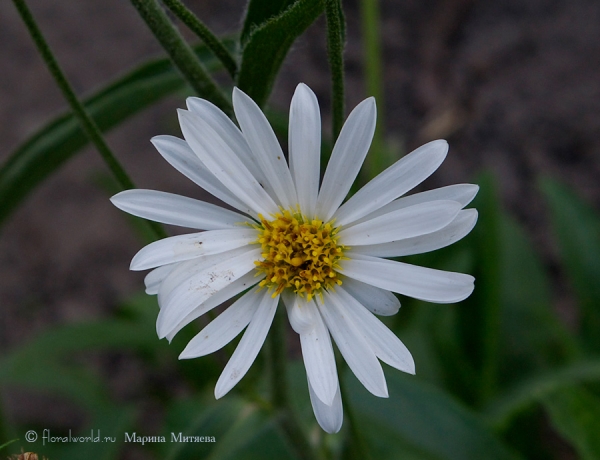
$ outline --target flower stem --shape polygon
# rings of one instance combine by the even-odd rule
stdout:
[[[366,83],[367,95],[375,97],[377,104],[377,121],[376,130],[371,145],[371,150],[381,156],[384,148],[382,136],[384,125],[384,101],[382,83],[382,75],[380,26],[380,22],[379,4],[378,0],[361,0],[360,5],[363,41],[363,54]],[[366,165],[371,170],[367,172],[370,179],[380,172],[380,170],[374,170],[373,166],[379,166],[380,161],[369,161]]]
[[[499,252],[500,244],[500,215],[498,211],[498,199],[496,186],[493,177],[489,175],[485,175],[480,179],[481,189],[479,200],[486,212],[482,212],[479,225],[479,249],[481,256],[481,275],[478,279],[478,294],[482,300],[481,369],[479,403],[482,406],[489,402],[497,390],[497,383],[499,364],[498,356],[500,347],[501,299],[500,283],[497,281],[501,276],[500,256]]]
[[[199,37],[221,62],[232,78],[235,78],[238,70],[236,61],[230,52],[223,44],[197,16],[192,12],[179,0],[163,0],[164,3],[177,17]]]
[[[345,441],[345,450],[349,450],[348,459],[372,460],[366,441],[362,432],[359,428],[356,419],[355,413],[343,379],[347,366],[345,362],[342,358],[339,353],[336,353],[336,364],[339,381],[340,392],[344,407],[344,417],[347,421],[349,429]]]
[[[122,189],[130,189],[136,187],[124,169],[117,160],[104,139],[100,130],[76,95],[63,71],[60,67],[27,5],[25,0],[13,0],[13,1],[35,44],[45,63],[87,136],[94,145],[120,185]],[[166,233],[160,224],[150,221],[146,221],[158,238],[166,237]]]
[[[285,319],[284,308],[278,308],[269,336],[270,340],[271,362],[271,383],[272,403],[277,415],[281,427],[292,444],[299,458],[303,460],[313,460],[319,458],[317,454],[311,445],[297,420],[290,403],[288,396],[287,376],[286,369],[287,352],[285,332]]]
[[[340,0],[325,0],[325,8],[327,27],[327,36],[328,52],[332,83],[332,134],[334,142],[337,138],[343,125],[344,119],[344,62],[343,53],[345,41],[345,23],[344,16]]]
[[[233,113],[231,104],[221,92],[193,51],[167,16],[156,0],[131,0],[132,4],[165,50],[174,64],[197,94],[211,101],[229,115]]]
[[[348,421],[350,442],[351,458],[354,458],[364,460],[373,460],[365,440],[363,434],[358,427],[353,407],[343,384],[340,378],[340,390],[344,404],[345,417]]]

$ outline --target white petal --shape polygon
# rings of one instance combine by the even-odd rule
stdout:
[[[235,257],[245,252],[247,248],[238,248],[223,254],[216,254],[194,259],[176,264],[175,268],[171,272],[163,281],[160,286],[158,294],[158,302],[162,309],[166,304],[166,300],[171,291],[185,281],[205,269],[216,264],[221,260]]]
[[[363,254],[381,257],[396,257],[424,253],[436,250],[450,245],[460,240],[472,230],[476,223],[478,214],[475,209],[461,210],[454,220],[445,227],[437,231],[428,234],[382,244],[368,245],[353,247],[353,251]]]
[[[356,325],[360,325],[359,329],[379,359],[391,366],[402,371],[413,374],[415,373],[415,365],[412,356],[406,347],[395,334],[391,331],[356,299],[342,288],[337,286],[336,293],[341,299],[344,305],[346,313]]]
[[[241,160],[251,173],[260,183],[265,184],[266,179],[260,167],[240,129],[234,124],[228,116],[212,103],[204,99],[193,97],[186,98],[186,104],[189,110],[203,119],[211,126],[230,147],[232,151],[236,152],[239,159]]]
[[[261,276],[257,276],[251,271],[222,289],[217,293],[196,307],[175,326],[166,336],[167,340],[171,342],[177,333],[187,325],[204,314],[240,293],[254,286],[264,278],[264,272]]]
[[[171,272],[177,264],[171,264],[169,265],[164,265],[155,269],[150,272],[145,276],[144,281],[146,288],[145,292],[149,295],[157,295],[160,285],[163,281]]]
[[[385,205],[413,188],[432,174],[445,159],[448,149],[448,144],[443,139],[427,143],[399,160],[368,183],[344,204],[334,215],[337,225],[344,225],[354,221]]]
[[[260,258],[260,248],[254,248],[234,257],[227,258],[203,269],[186,279],[170,291],[162,303],[157,323],[159,337],[164,337],[185,317],[198,305],[216,294],[222,289],[255,268],[254,262]],[[170,276],[175,274],[175,270]]]
[[[227,228],[239,228],[239,224],[248,221],[248,217],[212,204],[169,193],[150,190],[136,189],[121,192],[111,198],[111,202],[120,209],[133,215],[158,222],[185,227],[206,230],[211,230]]]
[[[275,134],[266,117],[255,102],[238,88],[234,88],[232,101],[236,117],[246,140],[251,150],[267,180],[267,184],[263,184],[281,206],[287,209],[293,208],[297,203],[296,191],[287,163]]]
[[[253,290],[243,296],[230,306],[193,338],[179,356],[179,359],[187,359],[194,358],[206,355],[218,350],[225,346],[239,334],[249,323],[257,309],[262,297]]]
[[[360,302],[364,306],[372,312],[378,315],[389,316],[396,314],[400,307],[400,301],[393,293],[388,290],[382,289],[356,280],[351,278],[344,278],[343,283],[344,289]]]
[[[277,212],[277,206],[265,190],[240,159],[237,152],[233,151],[226,141],[204,120],[191,112],[179,109],[178,111],[181,128],[186,140],[194,152],[208,169],[240,200],[250,207],[255,212],[266,216]]]
[[[426,268],[350,252],[346,252],[347,259],[341,261],[339,271],[344,275],[375,286],[425,301],[440,303],[453,303],[463,300],[469,296],[474,288],[474,278],[470,275]]]
[[[151,141],[162,156],[168,162],[181,173],[214,196],[233,207],[245,213],[255,215],[250,208],[239,200],[209,171],[192,150],[186,141],[173,136],[165,135],[152,137]]]
[[[472,184],[456,184],[422,192],[400,198],[357,220],[347,226],[352,226],[361,223],[391,212],[411,206],[431,201],[446,200],[459,202],[464,207],[471,202],[479,190],[479,186]]]
[[[329,406],[333,403],[336,391],[338,387],[338,379],[333,349],[329,333],[317,308],[313,301],[307,302],[300,300],[299,304],[299,308],[308,310],[307,314],[313,318],[313,327],[306,332],[300,334],[302,353],[308,379],[319,400]]]
[[[318,398],[309,381],[308,383],[310,400],[317,421],[323,430],[331,434],[339,432],[341,428],[343,420],[343,409],[340,390],[338,385],[332,404],[331,405],[327,405]]]
[[[376,109],[375,100],[371,97],[360,103],[351,113],[345,123],[337,140],[324,176],[321,188],[318,196],[316,212],[317,216],[325,221],[329,221],[346,196],[362,165],[369,148],[375,130],[376,116]]]
[[[167,264],[188,260],[202,256],[224,252],[247,245],[258,239],[257,231],[252,228],[238,228],[236,229],[216,230],[175,236],[156,241],[142,248],[134,257],[130,265],[130,270],[143,270]]]
[[[384,243],[422,235],[434,232],[448,225],[457,215],[463,206],[459,203],[452,201],[433,201],[415,205],[392,212],[341,230],[338,235],[340,243],[347,246],[355,246]]]
[[[320,312],[342,355],[350,368],[366,389],[376,396],[383,397],[388,397],[387,387],[381,366],[375,354],[362,334],[354,323],[347,318],[340,297],[334,292],[325,291],[323,302],[319,296],[316,297]]]
[[[258,308],[237,347],[218,380],[215,389],[215,397],[218,399],[228,393],[247,372],[254,361],[263,344],[273,320],[279,299],[279,295],[272,299],[271,294],[268,290],[264,290]]]
[[[298,301],[298,296],[288,289],[284,289],[281,295],[283,301],[289,318],[290,324],[295,332],[299,334],[305,333],[314,327],[314,319],[307,308],[300,308]]]
[[[158,294],[158,301],[162,308],[166,306],[167,300],[172,290],[199,273],[217,265],[218,263],[233,259],[246,253],[250,249],[247,247],[242,247],[222,253],[209,255],[183,262],[178,263],[174,269],[164,280],[160,287]]]
[[[304,215],[310,219],[314,217],[319,185],[320,172],[321,122],[318,102],[314,94],[307,85],[302,83],[297,86],[291,102],[289,122],[289,151],[290,169],[295,184],[298,197],[298,203]]]

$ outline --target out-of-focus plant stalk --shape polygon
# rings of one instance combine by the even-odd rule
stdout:
[[[197,16],[192,12],[179,0],[163,0],[164,3],[177,17],[199,37],[221,62],[232,78],[235,78],[238,69],[236,61],[230,52],[223,44]]]
[[[349,436],[346,437],[346,442],[349,442],[352,450],[350,459],[373,460],[363,434],[359,428],[351,402],[342,377],[344,375],[346,367],[345,363],[338,354],[336,357],[336,363],[339,381],[339,389],[344,406],[344,417],[348,424],[349,428]]]
[[[217,85],[210,76],[189,45],[183,38],[156,0],[131,0],[131,2],[169,56],[172,61],[192,88],[201,96],[211,101],[229,115],[233,114],[231,103],[222,93]]]
[[[384,120],[384,99],[382,83],[383,79],[383,73],[380,28],[380,16],[378,0],[360,0],[360,6],[363,48],[364,70],[365,74],[367,95],[375,97],[377,104],[377,120],[376,129],[373,140],[371,144],[371,150],[379,155],[383,155],[384,144],[383,141],[383,133],[385,125]],[[368,177],[370,179],[380,172],[379,167],[382,161],[368,161],[365,165],[367,169]]]
[[[499,362],[500,326],[501,313],[500,270],[499,212],[496,205],[498,201],[495,183],[491,175],[485,175],[480,182],[482,186],[479,195],[480,200],[483,205],[479,220],[479,226],[486,229],[486,234],[481,236],[483,240],[480,245],[482,265],[482,275],[478,286],[482,300],[481,306],[483,310],[482,352],[482,361],[479,403],[482,407],[490,400],[496,390]]]
[[[134,189],[135,185],[110,149],[96,124],[78,98],[53,54],[27,5],[25,0],[13,0],[13,1],[35,44],[45,63],[86,134],[94,145],[120,185],[122,189]],[[163,238],[167,235],[161,225],[154,222],[146,221],[158,238]]]
[[[3,407],[4,406],[0,405],[0,440],[4,441],[5,440],[13,438],[16,436],[14,429],[8,422],[6,418],[4,412]],[[12,439],[0,445],[0,449],[6,447],[14,442],[15,442],[19,439]]]
[[[327,44],[332,83],[332,137],[335,142],[340,132],[344,122],[344,61],[343,54],[345,42],[345,20],[340,0],[325,0],[325,8],[327,27]]]
[[[269,335],[270,342],[271,374],[271,397],[272,403],[281,427],[288,437],[300,459],[304,460],[317,460],[319,457],[308,441],[301,427],[298,422],[289,400],[286,364],[287,358],[285,308],[278,308]]]

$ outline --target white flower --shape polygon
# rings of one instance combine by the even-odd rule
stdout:
[[[233,105],[241,131],[226,115],[208,101],[189,97],[186,110],[178,111],[184,140],[169,136],[158,136],[151,140],[163,157],[184,175],[239,212],[181,196],[150,190],[129,190],[112,197],[113,204],[128,213],[158,222],[197,229],[202,232],[166,238],[144,247],[132,260],[131,270],[155,269],[146,276],[146,293],[157,294],[161,309],[157,321],[158,336],[170,339],[188,323],[240,293],[245,293],[193,338],[180,355],[181,360],[203,356],[222,348],[246,328],[244,335],[216,384],[215,397],[221,398],[246,374],[261,348],[273,320],[280,296],[285,304],[292,328],[299,334],[312,405],[319,424],[327,432],[338,432],[342,423],[342,405],[330,334],[353,373],[373,395],[387,398],[388,394],[380,360],[404,372],[414,373],[414,360],[404,344],[374,315],[393,315],[401,306],[393,292],[431,302],[450,303],[465,299],[473,291],[474,279],[471,275],[441,271],[385,259],[431,251],[449,245],[465,236],[475,226],[477,210],[463,208],[473,199],[479,187],[468,184],[454,185],[399,198],[433,173],[445,158],[448,148],[446,141],[433,141],[410,153],[376,177],[342,205],[369,149],[376,123],[375,99],[366,99],[353,110],[342,129],[319,188],[320,168],[321,123],[317,98],[305,84],[299,84],[291,103],[289,126],[289,167],[271,126],[257,105],[241,91],[234,88]]]

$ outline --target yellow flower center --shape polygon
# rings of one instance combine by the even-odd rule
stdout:
[[[274,290],[273,297],[279,294],[286,288],[290,288],[296,293],[302,296],[306,295],[308,301],[323,288],[328,289],[342,283],[336,270],[338,261],[342,258],[345,247],[337,244],[337,228],[330,222],[325,223],[319,220],[308,220],[301,214],[284,210],[275,214],[273,220],[267,220],[260,214],[261,223],[254,226],[260,233],[257,243],[261,244],[263,260],[255,262],[258,271],[265,273],[266,277],[259,285]]]

